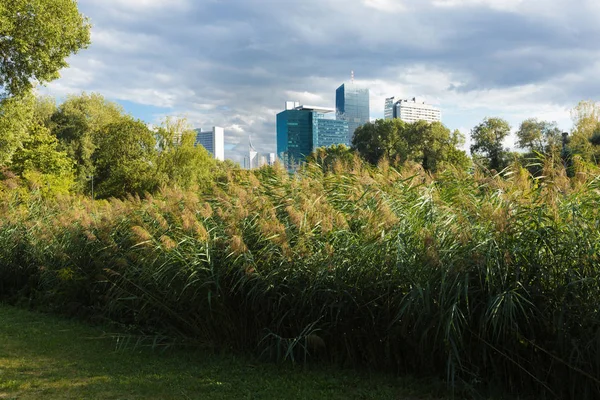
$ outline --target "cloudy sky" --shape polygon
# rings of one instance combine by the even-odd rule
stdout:
[[[248,147],[248,134],[259,152],[275,152],[275,117],[288,99],[307,104],[334,107],[336,87],[350,78],[350,70],[355,71],[356,84],[370,88],[371,118],[383,118],[384,97],[421,98],[442,108],[443,121],[450,129],[459,129],[465,134],[486,116],[504,117],[515,127],[525,118],[534,117],[557,122],[564,131],[571,128],[569,111],[579,100],[596,98],[600,88],[598,76],[600,57],[600,0],[159,0],[79,0],[80,10],[92,20],[92,46],[70,59],[71,68],[62,71],[62,78],[48,85],[43,91],[61,98],[70,93],[99,92],[109,99],[121,103],[128,112],[149,123],[158,123],[165,115],[186,116],[193,126],[207,129],[215,125],[224,126],[226,134],[226,157],[239,161]]]

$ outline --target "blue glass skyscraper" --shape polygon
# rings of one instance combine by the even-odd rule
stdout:
[[[348,122],[325,118],[325,113],[333,112],[333,109],[320,107],[302,106],[294,104],[277,115],[277,154],[283,161],[286,166],[290,169],[304,160],[317,147],[330,146],[334,144],[344,144],[349,146],[348,137]]]
[[[355,87],[354,82],[350,84],[342,84],[336,91],[336,116],[338,120],[344,120],[348,122],[348,138],[347,140],[350,144],[355,130],[360,126],[370,122],[370,114],[369,89],[364,89]]]

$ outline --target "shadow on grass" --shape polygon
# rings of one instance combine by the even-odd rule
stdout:
[[[384,375],[366,375],[351,371],[322,367],[298,368],[287,365],[261,364],[244,357],[211,354],[206,352],[174,350],[161,353],[145,349],[116,351],[115,340],[104,336],[101,330],[85,326],[80,323],[0,305],[0,399],[70,399],[75,398],[98,399],[402,399],[441,399],[443,394],[439,384],[433,385],[409,379],[400,379]]]

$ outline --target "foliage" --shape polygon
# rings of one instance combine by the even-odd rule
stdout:
[[[167,118],[157,132],[159,153],[157,162],[158,168],[158,173],[163,184],[177,185],[182,188],[187,189],[202,187],[208,187],[215,174],[216,162],[204,147],[195,145],[196,134],[184,119]]]
[[[465,142],[459,131],[452,132],[442,124],[438,122],[430,123],[423,121],[408,123],[398,119],[392,120],[377,120],[373,123],[367,123],[356,130],[353,139],[353,148],[366,160],[372,164],[376,164],[383,158],[399,163],[410,162],[416,162],[422,165],[425,170],[436,171],[442,167],[451,165],[464,168],[471,164],[466,153],[457,148]]]
[[[46,195],[67,194],[69,193],[74,183],[73,168],[74,162],[63,152],[57,151],[58,141],[55,137],[51,135],[49,130],[43,126],[39,125],[33,125],[30,129],[28,136],[23,140],[22,147],[15,152],[12,162],[11,169],[24,178],[30,188],[39,189]]]
[[[573,122],[573,129],[569,145],[571,152],[580,156],[585,161],[589,162],[600,163],[600,149],[598,137],[600,132],[600,104],[590,101],[582,101],[571,111],[571,115]]]
[[[97,142],[97,147],[93,154],[93,162],[95,167],[94,178],[96,190],[98,197],[124,197],[129,194],[142,194],[146,192],[153,192],[159,184],[156,165],[156,141],[154,135],[143,122],[131,119],[125,119],[119,122],[109,124],[102,130]]]
[[[306,159],[307,163],[315,163],[321,166],[324,171],[340,170],[349,167],[355,158],[355,154],[352,149],[343,144],[335,145],[327,147],[321,147],[314,150]]]
[[[28,94],[23,96],[0,99],[0,167],[5,167],[9,165],[14,153],[21,145],[22,140],[26,136],[33,117],[34,99],[32,95]]]
[[[44,83],[58,78],[58,71],[67,66],[66,58],[71,55],[88,46],[90,39],[90,25],[87,19],[78,12],[76,0],[5,0],[0,3],[0,85],[5,95],[11,96],[24,94],[32,88],[32,80]]]
[[[357,128],[352,139],[352,147],[357,150],[360,155],[371,164],[377,164],[381,158],[385,157],[390,160],[396,158],[397,151],[396,147],[399,137],[399,132],[403,132],[405,123],[399,119],[389,120],[380,120],[374,122],[365,124]]]
[[[479,156],[478,160],[481,160],[484,166],[489,169],[499,171],[503,169],[508,165],[507,152],[503,146],[503,142],[510,132],[510,126],[507,121],[500,118],[485,118],[483,121],[471,130],[471,140],[472,138],[471,153],[475,156]]]
[[[139,329],[144,334],[182,335],[231,349],[258,349],[263,355],[302,361],[312,357],[349,365],[357,364],[402,373],[427,374],[445,377],[451,385],[465,384],[477,389],[479,381],[538,398],[595,399],[600,395],[600,316],[597,309],[600,302],[600,232],[597,228],[600,174],[597,167],[574,160],[575,175],[569,179],[561,163],[548,157],[541,177],[534,178],[518,164],[511,165],[503,176],[449,169],[436,175],[424,172],[416,163],[397,171],[383,160],[378,168],[356,162],[345,171],[328,172],[311,162],[293,177],[279,164],[255,171],[232,170],[206,194],[165,188],[154,196],[97,201],[75,196],[56,202],[25,201],[7,192],[0,208],[0,293],[7,298],[60,312],[75,304],[79,315],[110,320]]]
[[[47,123],[55,136],[59,139],[61,149],[66,151],[68,155],[76,161],[76,176],[78,191],[85,193],[90,193],[89,177],[94,174],[94,166],[92,157],[100,139],[101,132],[110,124],[122,121],[128,118],[121,107],[116,103],[107,101],[102,95],[95,93],[88,94],[84,93],[78,95],[70,95],[51,116],[51,120]]]
[[[559,152],[562,144],[562,133],[555,122],[541,121],[535,118],[531,118],[522,122],[517,133],[518,143],[517,143],[520,148],[528,149],[531,152],[535,152],[548,155],[551,154],[555,154]]]

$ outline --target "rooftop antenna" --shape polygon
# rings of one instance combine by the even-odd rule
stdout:
[[[352,69],[351,74],[351,81],[353,85],[354,83],[354,72]]]

